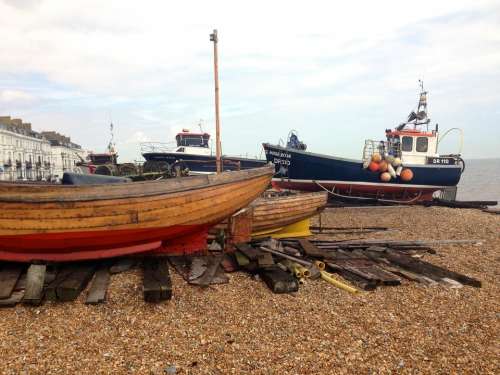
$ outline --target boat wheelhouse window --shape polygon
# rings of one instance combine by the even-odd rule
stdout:
[[[206,135],[178,135],[176,136],[177,146],[199,147],[208,147],[209,136],[208,134]]]
[[[407,152],[411,152],[413,149],[413,137],[407,136],[403,136],[402,139],[401,150]]]
[[[416,151],[421,152],[427,152],[428,150],[428,138],[426,137],[418,137],[416,141]]]

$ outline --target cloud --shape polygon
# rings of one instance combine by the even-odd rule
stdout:
[[[39,6],[41,4],[42,0],[2,0],[2,2],[12,7],[24,10],[35,8]]]
[[[27,92],[19,90],[1,90],[0,93],[0,102],[8,103],[17,102],[30,102],[34,100],[34,96],[31,94]]]
[[[496,83],[500,78],[500,7],[495,1],[445,1],[423,0],[409,12],[407,3],[399,1],[350,1],[339,6],[333,2],[221,1],[216,8],[212,3],[186,0],[173,6],[167,2],[106,1],[90,0],[84,2],[46,1],[0,1],[0,49],[5,52],[0,60],[1,110],[41,120],[44,127],[57,126],[76,135],[79,142],[96,149],[103,148],[99,135],[111,112],[117,125],[117,138],[130,139],[139,131],[153,140],[169,140],[177,130],[205,118],[208,129],[213,129],[213,81],[212,50],[209,35],[215,25],[219,30],[221,101],[224,130],[225,150],[230,151],[233,143],[239,148],[239,123],[252,128],[244,142],[258,144],[263,134],[276,138],[290,123],[298,127],[301,120],[310,128],[327,129],[327,124],[356,123],[356,131],[344,130],[345,136],[355,137],[391,126],[401,121],[415,104],[416,82],[421,77],[431,92],[430,107],[442,122],[461,121],[465,127],[472,127],[465,120],[467,103],[475,103],[467,111],[480,110],[490,113],[483,126],[498,124]],[[11,92],[25,92],[26,98],[4,99],[4,91],[8,98],[16,97]],[[330,148],[326,140],[318,138],[319,147]]]

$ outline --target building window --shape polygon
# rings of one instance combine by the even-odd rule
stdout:
[[[428,138],[426,137],[418,137],[416,143],[416,150],[419,152],[427,152],[428,150]]]
[[[413,149],[413,137],[405,136],[402,139],[402,143],[401,147],[402,151],[407,152],[411,152]]]

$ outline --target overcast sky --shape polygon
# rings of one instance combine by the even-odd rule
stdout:
[[[194,129],[201,118],[205,129],[214,135],[213,75],[212,46],[208,37],[213,28],[219,29],[222,140],[224,154],[260,155],[261,143],[285,139],[290,129],[296,129],[311,151],[360,158],[364,139],[382,139],[385,129],[400,124],[417,104],[418,79],[423,79],[429,94],[429,111],[433,123],[439,123],[441,130],[459,126],[465,133],[464,154],[466,158],[500,157],[500,1],[492,1],[324,1],[98,1],[0,0],[0,114],[23,118],[37,130],[55,130],[71,136],[72,140],[93,151],[104,151],[109,139],[109,122],[114,122],[117,146],[122,161],[140,159],[139,141],[169,142],[182,127]],[[459,138],[451,133],[441,152],[457,152]]]

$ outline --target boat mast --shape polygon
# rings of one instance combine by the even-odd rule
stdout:
[[[215,92],[215,103],[216,125],[216,163],[217,173],[221,173],[221,155],[220,132],[219,104],[219,92],[218,69],[218,52],[217,48],[218,38],[217,31],[218,30],[214,29],[212,34],[210,34],[210,41],[212,41],[214,45],[214,70]]]

